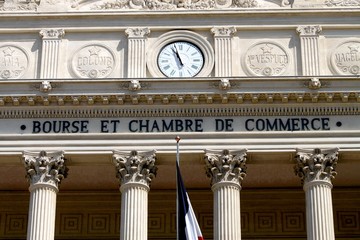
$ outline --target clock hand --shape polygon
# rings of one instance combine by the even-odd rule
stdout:
[[[172,48],[173,51],[176,55],[179,60],[179,61],[182,67],[184,65],[180,56],[178,52],[177,46],[174,44],[174,48]]]

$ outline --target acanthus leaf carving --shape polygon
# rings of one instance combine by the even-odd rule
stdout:
[[[205,151],[206,173],[209,178],[211,178],[211,184],[213,185],[217,183],[224,182],[233,182],[241,185],[243,180],[246,175],[246,162],[247,158],[246,149],[239,151],[234,151],[224,150],[220,152],[216,151],[207,150]]]
[[[57,188],[62,179],[64,179],[67,175],[68,169],[65,165],[65,160],[63,151],[49,153],[45,151],[40,151],[40,153],[26,152],[23,153],[23,163],[24,163],[27,175],[26,176],[31,185],[36,184],[48,184],[52,186]]]
[[[116,169],[116,176],[119,180],[121,185],[129,183],[141,183],[147,186],[150,186],[152,179],[156,176],[157,168],[155,165],[155,161],[156,157],[155,154],[155,150],[153,151],[145,152],[131,151],[130,153],[117,151],[114,151],[113,159]]]
[[[306,150],[298,149],[296,155],[296,160],[297,162],[294,168],[295,174],[301,178],[302,185],[313,181],[320,180],[325,181],[331,183],[331,180],[335,178],[336,173],[335,169],[337,164],[338,158],[338,148],[333,149],[323,150],[320,149]]]

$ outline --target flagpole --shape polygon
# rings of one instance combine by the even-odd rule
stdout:
[[[179,219],[178,215],[179,213],[178,209],[179,210],[178,187],[178,182],[176,182],[176,224],[177,240],[181,240],[179,238]],[[176,163],[179,167],[179,143],[181,138],[178,136],[177,135],[175,139],[176,141],[177,148],[176,157]],[[178,181],[177,170],[176,172],[176,181]]]

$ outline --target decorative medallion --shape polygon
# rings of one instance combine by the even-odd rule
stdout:
[[[15,79],[20,77],[25,73],[28,68],[29,62],[28,57],[24,50],[18,47],[10,45],[0,46],[0,79]]]
[[[280,46],[273,43],[265,42],[263,43],[259,43],[249,48],[245,55],[245,60],[246,68],[252,75],[265,76],[275,76],[283,74],[289,65],[289,56],[284,49]]]
[[[360,73],[360,42],[356,41],[351,41],[340,44],[335,50],[334,50],[331,56],[330,62],[332,67],[336,72],[336,73],[346,75],[359,75]]]
[[[107,47],[100,45],[89,45],[82,48],[75,53],[72,60],[72,70],[78,77],[83,78],[105,78],[111,74],[115,66],[115,60],[114,55]]]

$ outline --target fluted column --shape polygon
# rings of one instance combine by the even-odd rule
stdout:
[[[239,151],[231,151],[225,150],[220,152],[218,151],[213,151],[205,150],[205,158],[207,174],[211,179],[212,189],[214,196],[214,240],[241,240],[241,225],[240,202],[240,196],[241,184],[246,174],[246,149]]]
[[[215,76],[220,77],[227,77],[232,76],[232,38],[234,34],[235,32],[236,34],[236,28],[234,27],[215,27],[211,29],[211,31],[214,35],[215,47]]]
[[[121,201],[121,213],[120,240],[147,240],[148,220],[148,194],[150,187],[151,180],[155,177],[157,169],[155,165],[155,151],[141,153],[136,151],[132,151],[129,153],[117,151],[114,151],[113,160],[116,167],[117,177],[120,183],[120,190],[122,194]]]
[[[312,150],[297,150],[296,157],[297,163],[295,167],[295,172],[301,179],[306,196],[306,209],[307,231],[307,240],[335,240],[334,230],[332,198],[331,193],[332,185],[331,181],[336,174],[335,169],[338,159],[338,149],[320,150],[322,149],[316,149]]]
[[[40,31],[40,35],[42,38],[42,48],[41,63],[40,78],[44,79],[53,78],[57,78],[58,76],[59,63],[60,47],[61,40],[65,33],[63,29],[43,29]]]
[[[147,37],[150,33],[150,30],[147,28],[128,28],[125,32],[128,37],[128,78],[146,78],[146,41]]]
[[[23,156],[23,160],[27,174],[27,178],[30,183],[29,192],[30,190],[30,198],[29,211],[27,235],[27,240],[49,240],[54,239],[55,227],[56,199],[58,190],[58,186],[61,180],[67,176],[67,169],[64,163],[65,162],[63,152],[48,153],[44,151],[39,152],[41,153],[24,152]]]
[[[319,26],[299,26],[297,29],[297,33],[299,34],[301,46],[302,71],[304,76],[315,76],[320,74],[319,47],[319,34],[323,29]]]

